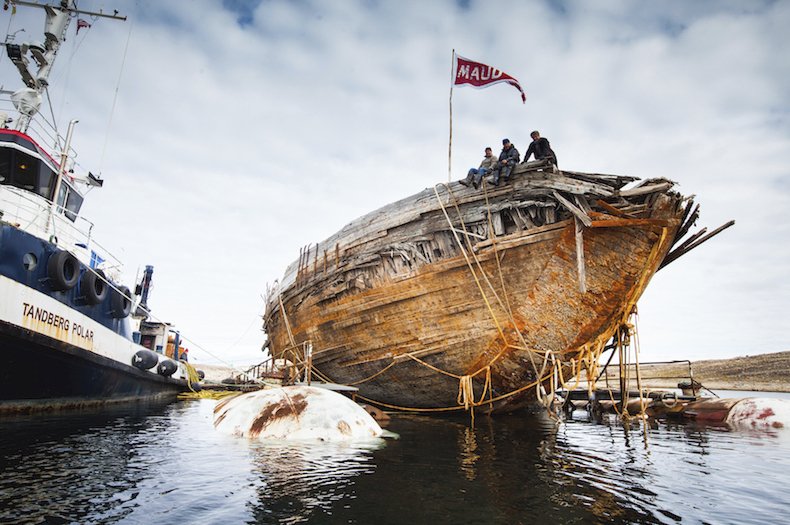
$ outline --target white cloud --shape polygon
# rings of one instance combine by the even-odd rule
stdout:
[[[787,3],[689,2],[471,2],[467,9],[454,2],[260,2],[250,23],[243,25],[217,1],[142,2],[132,7],[127,24],[101,21],[88,31],[66,75],[66,55],[55,67],[70,89],[60,119],[81,118],[77,136],[83,166],[95,170],[101,158],[115,88],[130,26],[131,36],[102,170],[107,184],[86,201],[85,212],[94,219],[102,242],[128,262],[132,273],[142,264],[155,264],[155,288],[150,303],[156,313],[179,326],[187,336],[228,361],[256,360],[263,337],[257,326],[247,329],[263,307],[259,296],[306,244],[319,241],[361,214],[446,179],[450,51],[500,67],[520,80],[529,98],[523,106],[515,89],[502,85],[483,90],[454,90],[454,177],[479,162],[482,148],[508,136],[523,153],[531,129],[541,129],[558,151],[561,166],[573,169],[673,178],[702,204],[702,224],[714,227],[735,217],[737,226],[658,273],[640,304],[643,352],[648,359],[723,356],[789,349],[787,263],[790,156],[788,35],[790,8]],[[200,361],[211,357],[192,347],[191,354]]]

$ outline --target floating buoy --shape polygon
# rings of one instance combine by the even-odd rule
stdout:
[[[740,401],[732,407],[727,418],[727,423],[734,427],[756,429],[767,429],[790,428],[790,400],[771,398],[747,398]]]
[[[260,439],[275,439],[341,441],[362,440],[381,437],[383,432],[375,420],[361,407],[343,395],[326,389],[307,386],[290,386],[263,390],[242,394],[219,402],[214,410],[214,426],[218,431],[236,436]]]
[[[701,422],[717,424],[726,424],[735,428],[766,429],[790,428],[790,400],[771,398],[758,398],[724,399],[717,398],[715,399],[704,399],[687,403],[682,412],[684,416]]]

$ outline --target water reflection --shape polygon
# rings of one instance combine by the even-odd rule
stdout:
[[[465,427],[459,434],[458,444],[459,454],[459,462],[461,470],[469,481],[473,481],[477,478],[476,465],[481,456],[476,452],[478,448],[475,430],[470,427]]]
[[[131,407],[105,409],[65,415],[42,415],[0,419],[0,431],[3,437],[0,446],[0,523],[99,523],[121,518],[130,511],[123,505],[138,496],[135,486],[150,473],[136,460],[135,443],[138,434],[155,431],[167,409],[165,404],[144,404]],[[106,497],[109,491],[114,497]]]
[[[351,444],[316,442],[259,442],[253,444],[253,472],[260,477],[261,482],[256,492],[257,499],[248,503],[258,523],[298,523],[317,515],[331,514],[333,504],[344,499],[352,491],[355,477],[375,472],[375,466],[372,460],[372,452],[383,445],[382,440],[365,444]]]
[[[212,430],[212,401],[201,401],[131,410],[0,420],[0,523],[118,523],[129,524],[216,523],[303,523],[410,524],[629,523],[776,523],[786,521],[790,496],[784,488],[790,480],[790,431],[747,432],[667,422],[621,424],[615,417],[590,422],[582,413],[558,424],[541,414],[522,414],[495,418],[477,417],[473,429],[468,419],[396,415],[388,427],[402,436],[379,447],[318,443],[267,443],[229,437]]]
[[[361,476],[356,480],[353,506],[335,506],[332,514],[312,521],[316,523],[367,523],[361,516],[375,516],[376,523],[505,523],[510,524],[544,522],[657,522],[652,513],[632,505],[620,494],[622,490],[612,479],[613,474],[604,467],[595,476],[596,462],[608,459],[583,449],[566,454],[562,427],[542,414],[520,414],[516,416],[476,419],[476,428],[470,428],[468,420],[409,416],[397,416],[390,427],[401,434],[402,439],[373,454],[377,466],[375,476]]]

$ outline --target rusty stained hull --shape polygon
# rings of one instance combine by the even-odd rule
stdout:
[[[482,268],[503,302],[510,302],[514,323],[483,284],[490,309],[463,255],[423,265],[409,276],[382,280],[369,288],[326,299],[317,291],[289,296],[283,303],[295,342],[313,341],[313,367],[332,381],[357,385],[361,396],[382,406],[405,409],[459,409],[459,376],[472,375],[489,365],[493,396],[500,396],[523,388],[537,380],[533,361],[542,362],[541,351],[549,350],[569,360],[582,345],[602,337],[608,338],[632,308],[670,247],[680,221],[675,200],[666,198],[664,205],[652,211],[651,217],[669,219],[667,228],[620,227],[584,229],[583,238],[587,292],[579,291],[574,222],[567,219],[540,235],[539,241],[519,243],[518,239],[479,253]],[[282,355],[291,342],[280,311],[267,312],[266,330],[275,356]],[[511,411],[535,400],[535,388],[529,388],[487,407],[495,411]],[[473,378],[473,388],[477,400],[482,398],[486,375],[483,371]],[[519,331],[531,351],[512,347],[522,346],[515,331]],[[501,327],[510,346],[504,342],[496,325]],[[499,253],[499,269],[494,254]]]

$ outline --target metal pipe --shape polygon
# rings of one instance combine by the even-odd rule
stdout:
[[[72,119],[69,124],[64,147],[61,156],[60,165],[57,174],[48,223],[48,226],[53,224],[55,214],[57,213],[59,194],[62,183],[62,179],[65,174],[67,160],[74,128],[79,121],[76,119]],[[63,208],[65,208],[65,199]]]

